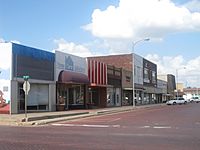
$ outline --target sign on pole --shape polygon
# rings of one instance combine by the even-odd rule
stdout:
[[[24,80],[25,81],[23,85],[23,89],[25,93],[25,121],[27,121],[27,101],[28,93],[30,89],[30,83],[28,82],[29,76],[23,76]]]
[[[30,90],[30,83],[27,81],[25,81],[23,85],[23,89],[26,95],[28,95],[28,93]]]

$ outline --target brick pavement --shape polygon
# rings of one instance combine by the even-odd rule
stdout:
[[[153,104],[155,105],[150,105],[138,106],[134,107],[132,106],[114,107],[110,108],[94,109],[74,110],[65,111],[47,112],[43,112],[29,113],[27,114],[27,118],[25,121],[25,114],[16,114],[12,115],[8,114],[0,114],[0,125],[11,125],[15,126],[24,125],[42,125],[54,122],[62,121],[67,120],[78,119],[91,116],[108,114],[113,113],[117,113],[127,111],[131,111],[135,109],[148,108],[148,107],[159,106],[164,105],[162,104]]]

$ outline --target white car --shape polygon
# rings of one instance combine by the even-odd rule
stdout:
[[[177,99],[170,100],[166,102],[167,105],[171,105],[182,104],[187,104],[188,101],[182,97],[178,97]]]
[[[200,98],[198,97],[192,97],[190,100],[190,102],[194,102],[199,103],[200,102]]]

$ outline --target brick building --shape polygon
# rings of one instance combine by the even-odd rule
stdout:
[[[112,65],[114,66],[122,69],[122,97],[121,95],[122,101],[122,105],[132,105],[133,103],[133,73],[132,75],[133,67],[133,61],[134,63],[134,79],[135,101],[136,105],[141,105],[155,103],[160,93],[157,92],[157,65],[135,54],[133,56],[132,52],[131,54],[113,55],[106,56],[88,57],[91,59],[98,60],[98,61],[106,63],[108,65]]]

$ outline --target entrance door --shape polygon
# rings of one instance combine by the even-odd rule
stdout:
[[[74,88],[69,88],[69,98],[68,96],[69,103],[70,105],[74,104]]]
[[[77,109],[84,108],[84,86],[82,85],[71,85],[73,86],[69,87],[69,95],[68,99],[70,108],[73,109]]]
[[[58,94],[57,92],[58,96],[57,94],[58,99],[57,100],[57,104],[60,105],[64,106],[64,109],[68,109],[68,102],[69,104],[68,99],[68,94],[69,92],[67,87],[63,84],[59,84],[58,87]]]
[[[116,88],[115,95],[115,102],[116,106],[121,106],[121,89],[120,88]]]
[[[94,104],[94,106],[99,106],[100,101],[99,103],[99,97],[98,88],[92,88],[89,93],[89,102]]]

